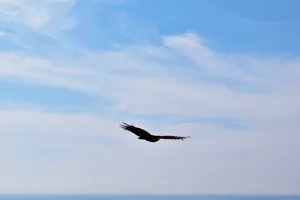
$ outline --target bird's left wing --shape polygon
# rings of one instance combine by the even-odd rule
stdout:
[[[128,123],[123,122],[123,124],[120,124],[120,127],[123,128],[123,129],[131,132],[138,136],[143,137],[148,137],[153,136],[150,133],[143,129],[135,126],[131,124],[132,125],[126,124]]]

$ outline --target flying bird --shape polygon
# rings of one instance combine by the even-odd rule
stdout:
[[[131,132],[138,136],[138,139],[145,140],[149,142],[156,142],[160,140],[161,139],[168,139],[179,140],[183,140],[191,137],[187,136],[187,137],[178,136],[166,135],[153,135],[148,132],[145,130],[141,128],[135,126],[131,124],[132,125],[126,124],[128,123],[123,122],[123,124],[120,124],[120,127],[123,128],[123,129]]]

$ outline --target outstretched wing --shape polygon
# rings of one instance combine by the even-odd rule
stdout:
[[[167,135],[165,136],[158,136],[162,139],[166,139],[179,140],[183,140],[191,137],[187,136],[188,137],[177,136],[171,136]]]
[[[120,124],[120,127],[123,128],[123,129],[131,132],[138,136],[146,138],[144,137],[151,137],[152,135],[148,132],[145,130],[138,127],[132,125],[132,124],[130,125],[124,122],[122,123],[124,124]]]

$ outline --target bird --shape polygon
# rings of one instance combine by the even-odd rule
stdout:
[[[179,140],[183,140],[189,138],[190,138],[190,136],[182,137],[182,136],[164,135],[153,135],[151,134],[147,131],[141,128],[135,126],[131,124],[131,125],[128,124],[124,122],[121,122],[124,124],[120,124],[120,127],[125,130],[133,133],[138,136],[138,139],[145,140],[152,143],[157,142],[161,139],[166,139]]]

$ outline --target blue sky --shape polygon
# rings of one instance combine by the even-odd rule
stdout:
[[[6,162],[0,166],[0,193],[206,193],[299,194],[300,177],[298,171],[300,164],[296,157],[300,154],[299,141],[300,85],[299,13],[297,9],[300,5],[296,0],[281,1],[277,0],[230,1],[212,0],[191,1],[151,0],[30,0],[22,1],[0,0],[0,121],[1,125],[0,142],[1,155]],[[123,121],[142,127],[155,134],[168,134],[192,136],[188,141],[162,141],[152,144],[137,140],[134,135],[125,132],[117,126]],[[145,168],[152,171],[144,175]]]
[[[166,0],[162,2],[153,0],[155,1],[130,1],[127,3],[116,5],[107,4],[104,8],[102,4],[94,7],[91,12],[91,4],[96,4],[92,1],[79,2],[74,11],[74,16],[79,13],[85,17],[80,19],[91,21],[99,25],[93,27],[92,23],[83,23],[82,26],[78,26],[78,32],[73,34],[78,37],[81,36],[87,40],[92,37],[96,43],[92,43],[84,40],[86,45],[90,47],[99,48],[98,41],[102,44],[111,41],[106,38],[114,38],[114,41],[135,42],[143,42],[143,40],[157,41],[157,37],[160,35],[179,34],[188,31],[194,31],[201,34],[205,39],[209,40],[212,47],[217,50],[235,52],[268,53],[281,52],[295,53],[299,52],[299,47],[297,43],[299,32],[299,14],[296,10],[300,2],[292,0],[286,2],[266,0],[262,1],[251,1],[245,2],[233,0],[229,1],[214,0],[210,1],[206,0],[199,1],[177,2]],[[128,29],[121,31],[121,26],[120,21],[128,25]],[[102,26],[105,26],[104,30],[100,31]],[[131,35],[137,33],[137,38]],[[89,6],[89,10],[84,8]],[[96,47],[88,45],[97,45]],[[141,32],[144,36],[140,36]],[[91,37],[84,37],[87,35]],[[235,39],[233,42],[233,35]]]

